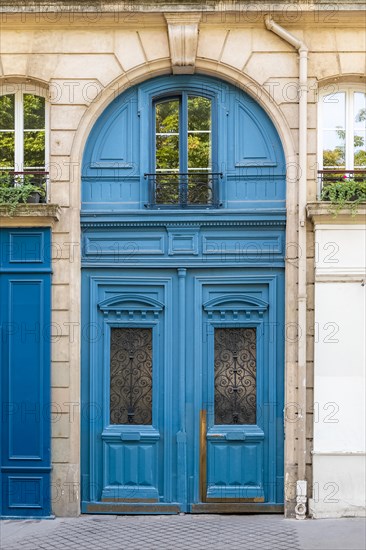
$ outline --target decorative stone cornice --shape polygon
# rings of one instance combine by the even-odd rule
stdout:
[[[198,40],[199,24],[201,18],[201,14],[167,13],[165,17],[168,27],[168,34],[172,68],[173,74],[193,74],[195,70],[196,57]]]
[[[52,227],[60,219],[61,209],[57,204],[23,204],[17,206],[13,212],[8,206],[0,206],[0,227]]]

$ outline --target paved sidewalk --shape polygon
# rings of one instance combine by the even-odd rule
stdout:
[[[364,519],[310,520],[301,521],[285,520],[282,516],[272,515],[189,515],[167,516],[89,516],[77,518],[58,518],[54,520],[3,520],[0,524],[0,550],[52,550],[56,549],[69,550],[188,550],[193,549],[210,550],[357,550],[366,548],[366,523]]]

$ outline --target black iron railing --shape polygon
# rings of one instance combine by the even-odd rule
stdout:
[[[224,175],[218,172],[192,172],[184,173],[172,172],[150,173],[143,174],[149,183],[149,192],[150,196],[149,203],[145,204],[146,208],[163,207],[183,208],[188,207],[205,207],[217,208],[221,205],[218,201],[219,191],[219,181]]]
[[[347,170],[326,169],[318,171],[318,198],[320,198],[324,187],[328,184],[336,182],[347,182],[347,180],[363,181],[366,180],[366,170],[357,169],[351,170]]]

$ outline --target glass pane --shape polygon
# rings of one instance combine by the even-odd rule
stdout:
[[[195,170],[206,169],[210,166],[211,160],[211,101],[202,97],[188,97],[188,170]]]
[[[45,165],[45,131],[24,131],[24,168],[44,169]]]
[[[6,95],[0,96],[0,129],[10,130],[15,128],[15,113],[14,106],[15,98],[14,93],[10,95]]]
[[[155,180],[155,200],[157,204],[178,205],[182,198],[180,191],[182,195],[182,186],[180,185],[181,179],[179,174],[171,174],[161,173],[156,175]]]
[[[356,92],[354,96],[354,164],[355,168],[363,168],[366,164],[366,93]]]
[[[366,93],[356,92],[354,95],[354,125],[355,129],[360,129],[358,130],[364,131],[366,126]]]
[[[188,204],[212,204],[212,179],[210,175],[206,173],[202,172],[201,174],[188,175]]]
[[[366,132],[357,131],[354,136],[354,168],[360,168],[366,166]]]
[[[179,133],[179,100],[177,99],[160,102],[156,104],[156,133]]]
[[[326,169],[326,167],[341,167],[339,168],[345,167],[345,130],[339,128],[334,130],[327,130],[323,131],[323,165]]]
[[[110,362],[110,424],[139,424],[150,425],[152,421],[152,328],[111,328]]]
[[[328,128],[335,128],[339,127],[345,129],[345,92],[338,92],[340,93],[331,94],[324,97],[322,106],[323,110],[323,129]]]
[[[211,102],[209,99],[201,97],[188,97],[188,131],[211,131]]]
[[[13,169],[15,161],[14,155],[15,147],[15,135],[14,131],[6,132],[0,132],[0,167],[4,168]]]
[[[210,133],[188,133],[188,169],[191,170],[207,169],[209,167],[211,154],[210,153]]]
[[[256,424],[256,328],[216,328],[214,335],[214,374],[215,396],[215,424]]]
[[[40,130],[45,128],[45,98],[39,96],[28,94],[24,94],[23,98],[24,118],[24,129],[35,129]]]
[[[167,136],[163,135],[156,135],[156,171],[163,170],[174,170],[179,171],[179,135],[171,135]]]

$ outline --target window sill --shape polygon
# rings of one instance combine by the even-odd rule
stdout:
[[[360,203],[357,207],[357,212],[353,215],[349,208],[342,208],[337,214],[333,214],[330,210],[330,202],[324,201],[318,201],[316,202],[307,203],[307,217],[315,224],[355,224],[364,224],[366,217],[366,202]]]
[[[55,223],[59,221],[61,213],[61,208],[56,204],[19,204],[13,212],[8,206],[2,205],[0,207],[0,227],[13,227],[18,226],[31,227],[53,227]]]

